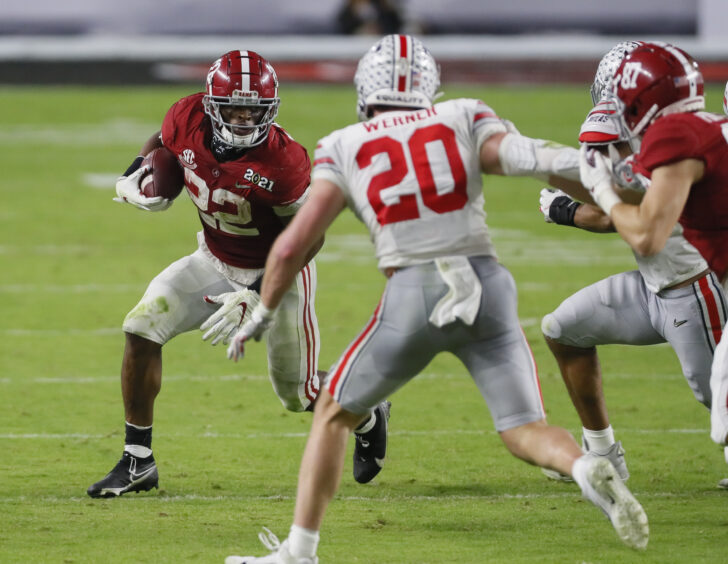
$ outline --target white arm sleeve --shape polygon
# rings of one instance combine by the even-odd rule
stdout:
[[[507,176],[531,176],[547,182],[550,175],[559,176],[570,180],[579,181],[579,153],[577,149],[546,140],[534,139],[513,133],[508,133],[502,140],[498,150],[501,167]]]

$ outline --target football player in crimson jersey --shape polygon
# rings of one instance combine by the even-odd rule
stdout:
[[[639,270],[617,274],[591,285],[564,300],[556,310],[544,317],[542,327],[545,338],[559,365],[563,378],[583,425],[582,445],[592,456],[608,456],[624,481],[629,476],[621,443],[615,440],[603,395],[601,370],[596,346],[615,343],[641,345],[669,342],[677,355],[683,371],[696,399],[710,410],[711,403],[710,377],[714,351],[726,320],[725,296],[716,276],[696,248],[687,241],[680,224],[676,223],[662,250],[648,258],[634,252]],[[599,101],[590,112],[581,128],[579,141],[612,156],[614,181],[622,188],[620,196],[638,203],[650,181],[637,170],[628,143],[621,136],[613,116],[615,106],[600,98],[625,55],[644,44],[638,41],[617,44],[600,62],[591,91]],[[577,202],[564,195],[544,188],[541,197],[541,209],[547,221],[599,232],[613,232],[614,228],[608,216],[595,204]],[[569,477],[543,470],[550,478],[565,480]]]
[[[607,514],[623,542],[635,548],[644,548],[648,540],[647,516],[618,476],[609,459],[584,456],[574,438],[564,429],[547,424],[533,358],[518,321],[515,284],[509,272],[498,262],[485,220],[482,173],[541,177],[555,183],[575,179],[573,165],[577,150],[513,133],[489,106],[476,99],[456,99],[432,105],[439,87],[439,66],[420,40],[406,35],[388,35],[376,43],[360,60],[355,76],[360,122],[332,133],[319,141],[315,155],[311,196],[270,250],[262,285],[261,298],[251,317],[231,340],[227,356],[238,360],[246,341],[259,335],[270,321],[297,272],[316,243],[343,209],[349,206],[372,234],[380,271],[388,278],[384,294],[370,321],[344,352],[327,376],[318,402],[300,470],[294,522],[287,539],[279,544],[269,531],[261,537],[274,553],[262,558],[232,556],[226,563],[314,563],[323,515],[338,486],[348,435],[371,408],[416,376],[439,352],[450,351],[462,361],[489,406],[496,430],[511,453],[527,462],[573,475],[586,497]]]
[[[140,155],[116,184],[118,199],[145,210],[162,211],[173,203],[161,197],[146,197],[140,190],[140,179],[146,171],[141,165],[143,156],[161,145],[174,152],[183,168],[186,190],[196,207],[203,229],[197,234],[198,249],[167,267],[152,280],[140,302],[128,313],[123,324],[126,337],[121,376],[126,422],[124,455],[108,475],[88,488],[90,497],[115,497],[131,491],[146,491],[158,486],[158,473],[151,446],[154,401],[161,388],[162,346],[178,334],[200,328],[213,345],[226,340],[258,302],[257,290],[272,243],[309,195],[310,163],[306,150],[275,122],[280,102],[276,73],[268,61],[253,51],[230,51],[214,62],[207,75],[206,90],[178,100],[167,112],[160,131],[145,142]],[[319,393],[319,334],[315,310],[316,270],[313,258],[323,238],[298,271],[267,334],[268,369],[273,388],[286,409],[293,411],[310,410]],[[389,403],[382,402],[356,432],[357,440],[354,456],[355,480],[368,483],[379,471],[385,455]]]
[[[582,181],[592,194],[594,199],[611,219],[620,234],[639,255],[651,256],[663,249],[677,221],[681,224],[685,238],[703,255],[711,269],[725,285],[728,274],[728,168],[728,117],[704,112],[703,79],[695,59],[677,47],[650,42],[636,49],[623,60],[606,95],[608,101],[615,105],[615,119],[623,137],[629,141],[636,154],[635,160],[651,179],[650,187],[639,205],[625,203],[615,194],[606,158],[583,147],[580,162]],[[715,353],[711,378],[712,405],[711,410],[711,436],[718,444],[725,445],[728,432],[728,372],[724,338],[720,342]],[[720,337],[719,319],[712,319],[711,328],[717,341]]]

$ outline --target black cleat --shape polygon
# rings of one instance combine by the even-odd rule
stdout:
[[[129,492],[149,491],[153,488],[158,488],[158,473],[155,461],[152,455],[146,458],[138,458],[125,451],[121,459],[111,471],[101,480],[88,487],[87,494],[93,498],[108,498],[117,497]]]
[[[388,420],[390,416],[391,401],[384,401],[377,406],[373,412],[376,416],[376,422],[370,430],[364,433],[358,433],[355,429],[354,434],[356,438],[353,459],[353,471],[354,479],[359,483],[368,483],[380,472],[384,463],[387,448]]]

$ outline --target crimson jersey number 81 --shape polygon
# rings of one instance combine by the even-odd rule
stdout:
[[[391,164],[391,168],[372,177],[367,190],[368,199],[375,212],[380,225],[420,218],[416,194],[399,194],[395,203],[384,204],[380,191],[397,185],[403,181],[408,172],[408,166],[405,152],[408,148],[424,205],[436,213],[440,214],[463,208],[467,202],[467,174],[458,150],[454,130],[442,124],[435,124],[415,130],[405,146],[399,141],[387,136],[371,140],[362,145],[356,156],[356,161],[361,170],[371,165],[374,156],[386,153]],[[426,149],[427,143],[441,143],[445,153],[454,185],[451,191],[442,194],[438,193],[435,179]]]

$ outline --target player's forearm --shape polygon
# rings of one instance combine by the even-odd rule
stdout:
[[[294,283],[297,273],[307,264],[308,249],[301,246],[299,242],[292,241],[285,230],[275,242],[267,258],[261,290],[261,302],[268,308],[272,310],[278,307],[288,289]]]
[[[607,233],[615,231],[614,225],[609,217],[596,205],[585,203],[581,203],[574,214],[574,226],[590,232],[601,233]]]

